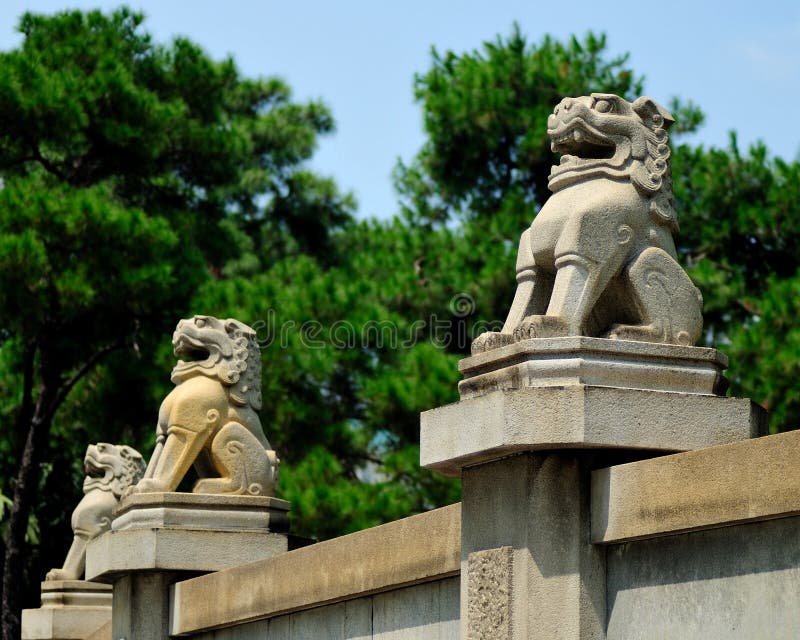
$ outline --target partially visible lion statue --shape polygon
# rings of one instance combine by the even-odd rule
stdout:
[[[581,335],[685,345],[693,345],[702,333],[702,297],[678,263],[672,234],[678,230],[672,187],[667,129],[675,119],[650,97],[641,97],[631,103],[615,95],[595,93],[589,96],[562,99],[547,122],[553,150],[562,154],[560,164],[552,168],[548,186],[553,193],[520,239],[517,263],[517,290],[503,330],[480,335],[471,345],[474,354],[525,339]]]
[[[261,361],[255,330],[234,319],[223,320],[201,315],[180,321],[173,336],[174,354],[181,359],[173,369],[171,378],[176,387],[164,400],[159,411],[156,446],[143,479],[128,493],[173,492],[193,464],[200,477],[192,490],[197,493],[261,495],[274,496],[277,486],[279,461],[265,436],[257,412],[261,407]]]
[[[84,496],[73,512],[71,522],[74,538],[62,568],[52,569],[46,576],[46,581],[61,580],[79,580],[83,578],[85,567],[85,554],[87,542],[110,529],[112,511],[125,491],[142,477],[145,470],[145,464],[141,455],[134,449],[128,446],[98,443],[94,445],[89,445],[84,460],[84,468],[86,475],[83,485]]]

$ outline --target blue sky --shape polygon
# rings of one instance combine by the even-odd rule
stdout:
[[[390,217],[398,208],[389,175],[399,156],[409,160],[424,141],[420,109],[412,100],[413,75],[429,67],[430,49],[466,51],[499,34],[508,34],[515,19],[529,39],[537,42],[546,32],[560,38],[593,30],[607,33],[610,53],[631,52],[630,65],[646,77],[645,92],[664,104],[674,95],[693,100],[707,113],[707,125],[688,141],[709,146],[726,146],[730,129],[738,132],[741,147],[762,138],[774,155],[793,160],[800,155],[800,2],[787,0],[635,2],[627,0],[571,0],[556,2],[505,0],[484,1],[404,0],[400,2],[265,0],[133,0],[127,4],[149,16],[144,26],[161,42],[182,34],[201,44],[216,59],[231,54],[247,76],[280,76],[290,83],[297,99],[322,98],[333,109],[338,131],[322,141],[311,165],[322,173],[334,176],[341,187],[356,192],[360,216]],[[18,16],[24,11],[51,12],[68,8],[114,8],[120,3],[103,0],[0,0],[0,49],[9,49],[20,42],[14,30]]]

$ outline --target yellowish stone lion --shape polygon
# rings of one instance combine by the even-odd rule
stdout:
[[[174,353],[180,358],[171,375],[175,388],[164,400],[159,411],[156,446],[143,479],[128,492],[135,493],[174,491],[193,464],[200,477],[192,490],[197,493],[274,496],[278,479],[279,461],[264,433],[257,412],[261,407],[261,361],[255,330],[234,319],[221,320],[207,315],[179,321],[173,337]]]
[[[125,491],[142,477],[145,470],[145,464],[141,455],[134,449],[128,446],[98,443],[94,445],[89,445],[84,460],[84,468],[86,475],[83,485],[84,496],[73,512],[71,522],[74,535],[73,542],[62,567],[50,570],[46,577],[46,581],[61,580],[79,580],[83,578],[85,567],[85,554],[87,542],[110,529],[112,511]]]

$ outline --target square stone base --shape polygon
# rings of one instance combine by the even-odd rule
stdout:
[[[557,449],[595,449],[640,450],[643,456],[691,450],[738,441],[767,434],[766,410],[749,400],[709,395],[583,385],[549,386],[496,391],[421,413],[421,465],[446,475],[458,476],[464,467],[499,459],[516,453]]]
[[[712,395],[724,395],[728,385],[722,373],[728,364],[726,356],[715,349],[576,336],[559,338],[530,339],[460,360],[459,370],[465,378],[459,384],[459,392],[462,400],[501,390],[531,387],[590,385]]]
[[[87,544],[86,578],[110,583],[120,576],[136,572],[151,571],[206,572],[215,571],[268,558],[288,550],[288,501],[269,497],[233,496],[181,493],[147,493],[132,495],[122,500],[115,510],[111,530]]]
[[[112,587],[109,585],[80,580],[73,581],[46,581],[42,583],[41,595],[42,603],[41,608],[23,610],[21,640],[74,640],[87,638],[110,621],[112,616]]]
[[[254,531],[278,533],[288,533],[290,502],[278,498],[262,496],[218,495],[173,492],[133,494],[123,499],[113,511],[112,531],[158,527],[165,528],[197,529],[221,531]]]

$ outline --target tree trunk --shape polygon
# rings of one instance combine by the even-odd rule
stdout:
[[[42,447],[49,429],[49,419],[45,423],[38,414],[43,399],[40,395],[36,413],[30,423],[24,448],[14,486],[13,503],[9,512],[8,528],[5,545],[2,592],[2,640],[19,640],[21,633],[20,617],[21,611],[19,587],[23,579],[25,536],[38,482],[37,474]]]
[[[22,405],[17,425],[20,430],[28,429],[13,489],[13,501],[9,511],[8,528],[5,543],[2,582],[2,613],[0,619],[3,640],[18,640],[21,636],[21,606],[19,590],[23,580],[25,537],[38,483],[37,472],[42,449],[46,443],[57,397],[58,377],[45,356],[40,364],[41,380],[35,405],[33,399],[34,363],[36,348],[32,342],[26,350],[23,366],[23,390]]]
[[[0,640],[18,640],[21,636],[21,609],[19,586],[23,581],[25,537],[38,486],[38,474],[40,458],[47,445],[51,424],[56,411],[75,385],[80,380],[109,353],[126,345],[126,335],[94,352],[67,377],[61,377],[65,370],[63,363],[56,356],[48,334],[45,330],[40,336],[38,345],[32,341],[26,349],[23,366],[23,394],[21,411],[17,424],[19,430],[27,429],[27,434],[13,490],[13,503],[9,511],[8,530],[6,535],[2,579],[2,611],[0,615]],[[34,363],[37,349],[39,354],[39,385],[35,406],[33,400]]]

